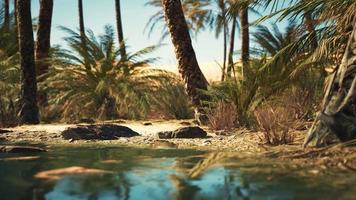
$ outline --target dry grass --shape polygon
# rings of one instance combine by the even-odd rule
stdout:
[[[209,124],[208,125],[211,130],[226,130],[228,131],[234,128],[235,126],[236,119],[237,115],[237,110],[234,104],[221,101],[219,101],[216,105],[214,109],[211,109],[208,115]]]
[[[263,135],[261,139],[265,144],[272,145],[276,145],[287,144],[292,143],[294,139],[294,135],[290,131],[290,129],[295,122],[295,113],[287,108],[283,107],[273,107],[269,105],[256,109],[254,112],[258,125],[258,128],[262,131]]]

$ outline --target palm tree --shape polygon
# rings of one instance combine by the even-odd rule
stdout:
[[[121,13],[120,0],[115,0],[116,15],[117,31],[119,44],[122,45],[122,49],[121,47],[120,50],[121,58],[126,58],[126,48],[124,42],[123,30],[121,17]]]
[[[162,2],[164,10],[166,22],[171,36],[172,42],[175,48],[176,57],[178,62],[178,67],[184,81],[186,85],[186,89],[188,94],[191,98],[192,102],[196,109],[197,118],[201,123],[205,123],[206,121],[203,109],[203,101],[207,100],[207,95],[202,94],[201,90],[207,90],[208,83],[200,69],[196,58],[194,50],[191,43],[191,39],[189,34],[189,30],[186,22],[182,8],[181,0],[163,0]]]
[[[78,6],[79,22],[79,27],[82,43],[82,45],[85,47],[86,46],[85,31],[84,19],[83,8],[83,4],[82,0],[78,0]]]
[[[127,53],[127,59],[120,59],[121,48],[115,47],[115,36],[114,29],[110,26],[106,26],[104,34],[97,38],[92,31],[87,30],[87,53],[82,49],[80,32],[79,34],[67,28],[61,28],[70,35],[64,39],[71,50],[59,50],[55,51],[53,59],[53,67],[51,67],[46,79],[40,86],[45,89],[50,97],[50,104],[62,107],[62,117],[65,119],[95,118],[104,119],[127,118],[134,119],[145,117],[150,107],[150,103],[151,95],[156,95],[160,81],[167,81],[164,74],[160,71],[147,69],[148,65],[157,60],[154,58],[142,58],[157,48],[153,46],[146,48],[134,53]],[[90,66],[89,71],[85,66],[86,61]]]
[[[231,15],[232,21],[232,26],[230,36],[230,44],[228,58],[228,65],[227,69],[226,74],[228,77],[231,77],[231,73],[233,68],[234,63],[233,56],[234,52],[235,38],[236,31],[237,21],[238,14],[234,12],[229,13],[230,17]],[[225,72],[223,69],[223,76]],[[222,78],[222,82],[224,79],[225,78]]]
[[[36,52],[35,52],[37,71],[37,75],[40,76],[46,73],[47,73],[49,66],[47,59],[49,58],[50,44],[51,26],[52,22],[53,4],[53,0],[41,0],[40,3],[40,7],[38,27],[37,31]],[[38,99],[40,104],[44,104],[47,103],[47,99],[46,94],[40,91],[38,95]]]
[[[10,27],[10,17],[9,4],[9,0],[4,0],[4,26],[6,30],[7,28],[7,31]]]
[[[215,3],[217,8],[210,12],[209,18],[210,20],[209,25],[210,23],[210,28],[215,30],[215,35],[218,39],[222,31],[223,37],[223,56],[222,71],[222,75],[221,80],[223,81],[225,78],[226,62],[227,54],[227,50],[228,30],[228,21],[227,19],[228,1],[224,0],[214,0],[214,4]],[[214,13],[214,10],[218,11]]]
[[[209,11],[210,0],[182,0],[182,6],[183,12],[185,16],[186,22],[190,32],[197,34],[201,30],[205,29],[206,24],[209,20],[210,10]],[[154,15],[153,14],[147,23],[145,29],[148,29],[148,35],[152,34],[153,30],[159,26],[161,22],[164,22],[165,17],[164,15],[162,1],[160,0],[150,0],[145,4],[159,9]],[[161,25],[161,42],[169,35],[166,24]]]
[[[300,74],[315,67],[323,69],[327,67],[335,69],[328,79],[327,87],[322,104],[321,112],[316,118],[313,125],[305,139],[304,146],[312,144],[317,146],[325,143],[325,138],[331,135],[337,135],[341,141],[355,138],[355,119],[353,107],[354,98],[353,94],[354,82],[354,72],[351,70],[354,63],[350,58],[355,55],[353,49],[355,42],[355,21],[356,16],[355,12],[356,6],[356,2],[352,0],[335,0],[331,1],[323,0],[312,0],[308,1],[300,0],[294,2],[287,7],[280,11],[277,11],[268,16],[264,17],[263,21],[273,16],[279,15],[278,20],[289,18],[293,19],[306,13],[317,13],[318,23],[324,25],[315,30],[318,36],[318,48],[303,54],[303,61],[298,63],[294,74]],[[294,55],[299,50],[314,46],[309,38],[315,38],[310,31],[305,37],[278,52],[265,67],[272,66],[269,64],[274,63],[282,57]],[[268,5],[278,4],[278,0],[266,0]],[[347,47],[345,47],[348,39],[349,39]]]
[[[36,72],[34,54],[34,42],[32,26],[31,7],[31,1],[25,0],[17,0],[17,14],[19,30],[19,46],[20,52],[21,74],[21,106],[19,114],[20,119],[20,123],[25,124],[39,124],[39,113],[37,105],[37,89]]]
[[[248,67],[249,59],[249,49],[250,47],[249,30],[248,5],[245,5],[240,11],[240,15],[241,33],[241,59],[243,67],[243,73],[247,73],[246,72],[246,68]],[[243,75],[245,78],[245,74]]]

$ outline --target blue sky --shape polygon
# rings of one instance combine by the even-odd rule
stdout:
[[[123,26],[124,28],[124,36],[129,47],[129,51],[136,51],[148,46],[157,44],[160,37],[160,31],[158,30],[153,33],[149,39],[148,34],[143,31],[149,18],[156,11],[153,7],[145,6],[146,0],[121,0]],[[92,29],[97,34],[103,33],[103,28],[106,24],[115,25],[115,15],[114,0],[84,0],[84,17],[86,28]],[[77,0],[55,0],[52,33],[52,44],[57,44],[64,45],[62,38],[66,35],[58,28],[58,26],[63,26],[71,28],[78,28]],[[221,60],[222,56],[222,39],[216,39],[213,32],[208,31],[203,31],[195,38],[193,38],[193,45],[195,49],[199,63],[211,63]],[[164,41],[167,44],[151,55],[161,58],[157,65],[175,65],[176,63],[174,51],[169,38]],[[32,4],[32,13],[33,17],[38,16],[39,5],[39,1],[35,0]],[[240,40],[237,35],[236,45],[236,49],[240,48]],[[256,16],[252,16],[251,18],[256,18]]]

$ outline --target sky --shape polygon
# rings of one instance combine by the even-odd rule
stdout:
[[[144,31],[147,21],[157,10],[149,6],[145,6],[146,0],[121,0],[121,7],[123,27],[124,36],[128,47],[128,52],[134,52],[151,45],[157,45],[161,36],[160,30],[156,30],[149,38],[147,31]],[[203,31],[196,37],[192,38],[193,46],[200,66],[205,74],[208,74],[208,78],[215,79],[220,77],[220,68],[216,63],[222,60],[223,54],[223,43],[222,38],[215,39],[215,33],[208,31]],[[92,30],[96,34],[101,34],[105,25],[109,24],[115,26],[115,0],[83,0],[83,4],[85,27]],[[52,45],[57,44],[65,46],[63,38],[67,35],[57,27],[64,26],[73,29],[78,28],[78,15],[77,0],[54,0],[54,6],[51,39]],[[174,50],[169,37],[163,41],[165,44],[152,54],[152,57],[157,57],[161,58],[154,65],[173,71],[177,71]],[[39,10],[39,1],[36,0],[32,2],[32,17],[37,17]],[[235,43],[235,49],[240,49],[240,39],[237,35]],[[250,21],[252,21],[258,17],[252,14]]]

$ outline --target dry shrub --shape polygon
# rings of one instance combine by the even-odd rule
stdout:
[[[295,117],[295,113],[289,109],[281,106],[273,107],[269,105],[264,106],[259,108],[254,111],[254,114],[257,120],[258,128],[262,131],[263,135],[261,139],[265,144],[274,145],[288,144],[294,141],[294,135],[290,133],[290,129],[295,122],[296,122]]]
[[[293,110],[296,119],[304,120],[308,120],[311,114],[315,113],[314,104],[315,91],[309,89],[305,89],[295,88],[290,91],[284,94],[282,98],[281,99],[282,104],[289,109]]]
[[[221,101],[220,101],[216,103],[215,108],[211,109],[208,113],[208,117],[209,123],[208,125],[210,129],[215,130],[230,130],[234,128],[236,120],[237,110],[234,104]]]

